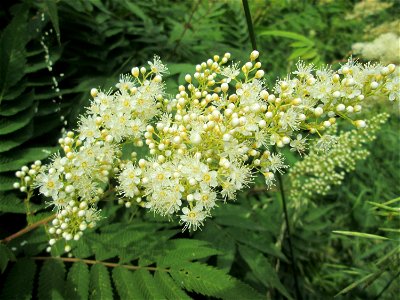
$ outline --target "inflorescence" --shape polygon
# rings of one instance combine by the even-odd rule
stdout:
[[[22,181],[14,186],[25,192],[32,184],[44,195],[51,198],[49,204],[53,205],[57,213],[49,232],[52,236],[50,246],[63,237],[66,241],[79,239],[86,228],[94,227],[100,216],[97,204],[108,190],[117,191],[124,206],[139,205],[164,216],[178,215],[184,229],[196,230],[202,225],[214,207],[225,200],[234,200],[238,191],[250,185],[257,170],[263,174],[268,187],[273,186],[277,172],[282,173],[288,167],[279,149],[285,147],[300,153],[306,151],[308,143],[307,134],[314,134],[321,137],[317,143],[319,150],[326,151],[336,142],[335,137],[322,133],[336,123],[337,118],[344,118],[360,129],[368,126],[368,121],[356,118],[365,100],[374,95],[382,95],[392,100],[399,99],[399,78],[394,65],[362,64],[350,60],[336,72],[328,67],[317,69],[300,61],[292,75],[278,81],[272,91],[268,91],[263,80],[264,73],[258,60],[259,52],[253,51],[248,62],[227,64],[231,56],[227,52],[222,58],[217,55],[198,65],[194,74],[185,76],[186,84],[179,86],[179,90],[175,97],[167,97],[162,77],[168,70],[157,56],[147,67],[133,68],[131,74],[122,76],[115,92],[102,92],[96,89],[91,90],[92,100],[75,133],[71,131],[59,140],[63,153],[55,155],[48,165],[35,164],[34,170],[16,174]],[[126,144],[148,148],[148,156],[140,157],[134,151],[129,159],[124,158],[123,149]],[[116,186],[112,187],[114,179],[118,179]],[[31,176],[29,181],[24,174]],[[71,249],[67,244],[66,251]]]

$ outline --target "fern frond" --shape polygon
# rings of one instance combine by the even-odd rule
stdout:
[[[180,267],[171,268],[170,273],[172,277],[178,285],[190,292],[198,293],[203,295],[216,297],[224,299],[262,299],[262,296],[249,286],[220,270],[201,263],[195,262],[181,265]]]
[[[154,277],[155,280],[158,287],[159,288],[160,288],[167,299],[172,300],[179,299],[184,300],[191,299],[181,288],[181,287],[177,285],[168,273],[160,271],[156,271]]]
[[[82,262],[77,262],[73,264],[68,273],[66,285],[66,294],[65,299],[87,299],[89,292],[89,270],[86,264]]]
[[[167,252],[158,263],[163,266],[169,266],[179,264],[185,261],[190,261],[203,258],[209,257],[213,255],[223,254],[216,249],[209,247],[207,243],[203,241],[192,239],[175,239],[168,242]]]
[[[15,260],[15,257],[13,253],[8,247],[1,243],[0,244],[0,271],[2,274],[5,270],[10,260]]]
[[[113,269],[112,275],[113,277],[113,281],[115,285],[119,295],[123,300],[140,299],[144,298],[141,292],[137,283],[134,279],[133,275],[130,271],[126,269],[121,267],[116,267],[118,268]]]
[[[133,272],[133,277],[139,287],[141,292],[145,299],[166,299],[166,298],[162,292],[158,287],[156,282],[154,278],[149,272],[149,271],[143,269]]]
[[[62,298],[65,282],[65,268],[64,264],[60,261],[56,260],[48,260],[44,262],[40,272],[39,278],[38,295],[38,299],[64,299]]]
[[[104,300],[113,299],[113,295],[111,283],[108,270],[104,265],[96,264],[91,267],[90,274],[90,299],[94,300],[100,299]]]
[[[275,288],[283,295],[288,299],[293,299],[285,287],[281,282],[275,270],[271,265],[267,258],[261,253],[248,247],[244,246],[239,246],[239,252],[250,268],[252,272],[259,282],[268,288]]]
[[[21,259],[14,265],[7,277],[4,283],[4,287],[0,295],[0,299],[14,299],[23,300],[32,298],[32,293],[34,280],[36,269],[36,265],[33,260],[27,259]]]

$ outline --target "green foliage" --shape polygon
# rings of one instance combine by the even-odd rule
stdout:
[[[66,297],[64,298],[71,299],[87,299],[89,294],[89,282],[90,278],[88,266],[81,262],[75,262],[71,267],[68,273],[66,284]]]
[[[111,299],[113,295],[113,292],[111,284],[109,272],[105,266],[100,264],[94,264],[90,269],[90,299]]]
[[[62,299],[62,296],[65,284],[65,267],[61,262],[53,260],[49,260],[44,263],[41,268],[39,277],[38,290],[38,299]]]
[[[34,223],[49,217],[54,213],[46,207],[45,199],[35,196],[29,203],[31,215],[27,216],[26,206],[19,192],[12,191],[14,172],[36,160],[44,160],[57,150],[55,146],[61,127],[72,128],[77,121],[77,116],[87,104],[90,89],[99,85],[104,89],[109,89],[119,73],[128,72],[131,66],[143,64],[155,54],[164,57],[169,68],[168,92],[172,93],[188,72],[193,72],[193,65],[212,55],[227,51],[243,61],[250,47],[246,22],[240,1],[182,1],[175,3],[165,0],[136,1],[128,0],[106,1],[49,1],[20,1],[14,6],[0,10],[0,238],[9,236],[26,226],[25,218]],[[63,256],[65,244],[55,244],[50,257],[46,250],[48,238],[43,225],[6,243],[0,242],[0,299],[113,299],[187,299],[203,297],[229,299],[294,299],[294,283],[286,230],[277,188],[267,192],[257,177],[255,189],[239,196],[239,201],[217,208],[215,216],[200,232],[194,234],[182,233],[165,220],[146,215],[136,207],[121,209],[112,203],[113,194],[101,204],[103,219],[97,231],[91,230],[80,240],[72,243],[72,259]],[[357,172],[346,176],[340,188],[332,188],[327,194],[316,197],[307,205],[289,211],[294,249],[301,291],[305,300],[337,295],[348,299],[395,298],[398,292],[399,256],[398,206],[399,186],[398,120],[392,118],[370,148],[371,156],[367,161],[356,165]],[[390,10],[364,20],[343,20],[345,15],[353,9],[354,1],[274,1],[250,1],[261,54],[270,80],[287,73],[298,57],[319,64],[339,61],[349,54],[352,42],[360,41],[366,23],[377,24],[390,16]],[[291,165],[301,159],[289,152]],[[46,55],[52,63],[50,70]]]
[[[13,266],[8,275],[4,283],[4,287],[0,294],[1,299],[31,299],[35,273],[36,271],[36,265],[33,260],[27,259],[20,259]]]

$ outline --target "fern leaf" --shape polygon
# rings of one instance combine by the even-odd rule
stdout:
[[[26,22],[28,14],[28,10],[26,5],[19,5],[16,12],[15,16],[9,25],[5,29],[0,39],[0,70],[1,68],[0,77],[0,104],[3,97],[11,86],[17,83],[24,75],[24,71],[26,60],[25,46],[28,40],[27,35],[27,29]]]
[[[163,253],[162,258],[158,260],[158,264],[165,267],[173,265],[182,263],[182,261],[191,261],[197,259],[205,258],[213,255],[222,254],[221,252],[216,249],[209,247],[208,243],[204,241],[193,239],[176,239],[168,241],[167,248],[166,246],[167,254]]]
[[[30,122],[27,126],[16,131],[10,134],[6,135],[2,137],[2,141],[0,144],[0,152],[5,152],[14,148],[20,145],[28,140],[32,137],[33,131],[33,122]]]
[[[50,154],[55,152],[59,147],[49,147],[47,148],[39,147],[37,148],[26,148],[19,150],[14,151],[0,154],[0,172],[13,171],[20,169],[23,165],[36,160],[41,160],[47,158]]]
[[[119,295],[123,300],[142,299],[144,298],[140,291],[136,281],[135,281],[131,272],[125,268],[119,267],[113,270],[113,280]]]
[[[89,271],[87,265],[82,262],[75,262],[72,266],[68,274],[66,286],[66,294],[65,299],[87,299],[89,291]]]
[[[10,260],[15,260],[15,257],[13,253],[8,247],[3,244],[0,243],[0,271],[2,274],[5,270]]]
[[[36,265],[33,260],[27,259],[21,259],[14,265],[7,277],[4,283],[4,287],[0,295],[0,299],[14,299],[23,300],[32,298],[32,293],[34,278],[36,270]]]
[[[164,295],[166,295],[167,299],[171,300],[178,299],[186,300],[187,299],[191,299],[174,281],[170,276],[170,275],[164,272],[160,271],[156,271],[154,277],[155,280],[157,285],[162,291]]]
[[[259,282],[268,288],[271,287],[275,288],[283,295],[289,299],[293,299],[289,293],[285,287],[281,282],[276,272],[272,267],[270,263],[266,257],[261,253],[250,248],[245,246],[239,246],[239,251],[241,255],[248,265]]]
[[[57,260],[48,260],[44,262],[40,272],[39,278],[38,295],[38,299],[64,299],[62,298],[64,287],[65,269],[64,265],[61,261]]]
[[[223,271],[207,265],[195,262],[182,265],[183,266],[171,268],[171,275],[172,277],[178,285],[190,292],[195,292],[203,295],[216,297],[224,299],[262,299],[262,296],[249,286],[230,276]]]
[[[45,0],[47,1],[44,1],[46,9],[46,11],[49,16],[52,23],[54,29],[55,29],[58,41],[60,44],[60,34],[59,21],[58,14],[57,5],[55,1]]]
[[[36,109],[36,105],[32,105],[32,106],[25,110],[20,112],[13,116],[9,117],[4,117],[0,119],[0,135],[3,135],[11,133],[26,126],[31,120],[33,118],[35,109]]]
[[[143,294],[145,299],[166,299],[166,298],[162,292],[158,287],[155,281],[153,276],[149,273],[149,271],[143,269],[133,272],[133,276],[134,280],[138,285],[142,294]]]
[[[182,263],[182,261],[191,261],[197,259],[205,258],[214,255],[221,254],[223,253],[213,248],[205,247],[190,247],[186,248],[181,248],[172,250],[167,253],[158,264],[165,266],[169,266]]]
[[[91,267],[90,274],[90,299],[105,299],[103,300],[113,299],[113,295],[112,290],[111,283],[108,271],[105,266],[100,264],[96,264]]]
[[[20,96],[18,95],[14,97],[13,101],[6,101],[1,104],[0,116],[12,116],[24,110],[25,110],[33,104],[34,97],[34,93],[33,92],[29,92],[24,94]],[[24,92],[25,88],[23,85],[24,89],[20,91],[22,92],[20,93]]]

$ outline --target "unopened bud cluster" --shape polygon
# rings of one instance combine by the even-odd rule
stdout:
[[[122,76],[115,93],[104,93],[92,88],[93,100],[85,115],[81,119],[77,133],[69,132],[60,142],[64,154],[56,156],[50,164],[42,168],[35,181],[41,193],[52,198],[57,210],[57,222],[51,230],[57,239],[61,237],[67,240],[79,239],[82,224],[93,224],[87,220],[87,212],[92,211],[95,216],[96,205],[106,189],[114,182],[110,178],[117,178],[118,183],[116,189],[121,196],[119,202],[127,207],[136,204],[163,215],[177,215],[186,228],[194,230],[200,227],[213,208],[223,201],[235,199],[238,191],[243,189],[251,183],[255,170],[263,173],[267,186],[273,186],[276,172],[282,173],[286,168],[282,154],[273,150],[271,146],[276,145],[278,150],[286,146],[301,153],[307,149],[307,141],[301,133],[321,135],[320,149],[331,148],[335,141],[322,133],[336,123],[336,118],[343,117],[359,128],[368,128],[368,122],[357,118],[357,113],[362,110],[362,103],[373,95],[388,96],[398,90],[394,65],[361,65],[351,60],[336,72],[328,68],[318,69],[299,63],[293,78],[289,77],[278,81],[272,92],[268,91],[263,80],[264,72],[257,51],[252,51],[249,60],[242,65],[235,63],[229,64],[230,54],[216,55],[195,67],[195,73],[185,75],[186,84],[179,86],[177,94],[172,97],[165,96],[162,75],[168,71],[157,56],[149,65],[149,69],[134,67],[129,75]],[[122,145],[130,143],[138,147],[147,145],[149,156],[137,158],[137,153],[133,152],[130,160],[122,157]]]
[[[379,130],[381,126],[390,117],[385,112],[372,117],[368,123],[368,127],[360,129],[345,132],[336,137],[336,142],[328,152],[322,153],[318,150],[317,143],[310,147],[310,152],[304,159],[296,163],[289,171],[289,177],[291,182],[290,197],[292,201],[290,203],[295,208],[306,205],[310,200],[314,199],[318,196],[323,196],[327,194],[333,186],[339,185],[344,181],[345,174],[354,170],[357,162],[364,159],[369,155],[369,151],[364,148],[365,144],[372,142],[376,138],[376,134]],[[326,134],[330,136],[335,135],[337,131],[337,126],[332,126]]]
[[[18,189],[22,192],[27,193],[31,191],[32,185],[38,173],[40,172],[42,165],[41,161],[37,160],[30,167],[26,166],[23,166],[20,170],[15,173],[15,176],[21,180],[15,182],[12,186],[16,189]]]

